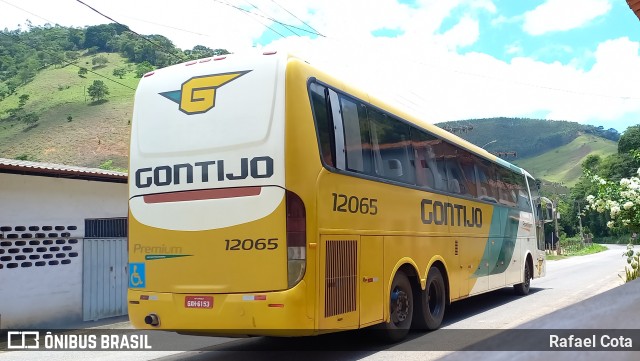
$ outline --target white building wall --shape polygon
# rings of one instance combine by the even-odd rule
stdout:
[[[52,326],[63,326],[82,320],[82,241],[84,234],[84,220],[88,218],[127,217],[127,184],[0,173],[0,227],[10,227],[11,231],[0,232],[0,266],[0,329]],[[26,227],[26,231],[15,231],[20,226]],[[52,230],[42,230],[46,226],[51,226]],[[26,259],[16,260],[19,255]]]

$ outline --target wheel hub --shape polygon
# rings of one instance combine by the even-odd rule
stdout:
[[[394,304],[394,313],[398,322],[402,322],[406,320],[408,316],[409,312],[409,299],[406,292],[403,291],[403,290],[395,289],[392,295],[392,299]]]

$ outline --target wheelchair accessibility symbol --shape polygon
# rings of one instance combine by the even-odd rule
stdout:
[[[145,263],[129,263],[129,288],[145,288]]]

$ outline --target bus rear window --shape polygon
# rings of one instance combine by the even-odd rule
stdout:
[[[316,123],[320,149],[320,156],[324,163],[330,166],[335,166],[334,137],[333,125],[328,110],[328,90],[327,88],[316,83],[310,83],[309,88],[313,114]]]

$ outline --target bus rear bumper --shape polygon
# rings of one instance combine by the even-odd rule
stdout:
[[[293,288],[286,291],[237,294],[189,294],[145,291],[128,289],[128,310],[131,323],[136,329],[153,329],[178,332],[187,334],[237,336],[267,335],[272,336],[303,336],[316,334],[313,321],[307,309],[306,285],[304,280]]]

